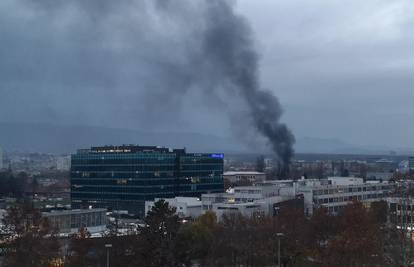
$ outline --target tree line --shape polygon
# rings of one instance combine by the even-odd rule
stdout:
[[[284,208],[277,217],[257,216],[249,218],[236,214],[225,215],[218,221],[214,213],[208,212],[192,222],[183,223],[166,201],[158,201],[144,219],[144,223],[128,235],[121,235],[112,229],[102,238],[92,238],[87,229],[82,229],[68,238],[60,238],[57,231],[40,212],[27,203],[19,204],[9,208],[3,220],[1,246],[7,247],[4,259],[4,267],[40,267],[65,266],[72,267],[105,266],[108,258],[111,266],[152,266],[156,267],[197,266],[277,266],[280,252],[281,266],[287,266],[406,266],[408,259],[404,253],[407,248],[402,242],[409,242],[405,234],[387,223],[386,202],[373,203],[368,210],[361,202],[354,202],[348,205],[340,215],[333,216],[324,208],[317,209],[311,218],[304,217],[302,210]]]

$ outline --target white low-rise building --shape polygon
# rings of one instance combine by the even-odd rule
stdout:
[[[296,197],[292,185],[288,183],[267,183],[269,182],[253,186],[242,186],[233,188],[230,192],[225,193],[207,194],[203,194],[201,198],[204,212],[209,211],[215,212],[219,220],[221,219],[223,214],[228,213],[238,213],[250,217],[254,215],[274,215],[276,204],[295,199]]]
[[[221,193],[203,194],[201,199],[203,206],[203,210],[208,210],[212,208],[212,203],[250,203],[255,201],[273,197],[280,196],[281,185],[277,184],[271,184],[269,183],[267,184],[251,186],[241,186],[233,188],[226,193]]]
[[[211,211],[213,211],[216,215],[219,220],[221,220],[222,219],[224,214],[235,214],[237,213],[242,215],[246,217],[251,217],[255,215],[265,215],[265,209],[263,205],[260,203],[252,202],[250,203],[214,203],[213,202]]]
[[[335,214],[339,212],[347,205],[356,200],[362,202],[366,205],[387,198],[394,189],[394,184],[386,182],[374,181],[365,182],[362,178],[352,177],[331,177],[327,179],[304,179],[296,181],[292,180],[283,180],[265,181],[254,186],[248,186],[236,187],[227,193],[213,194],[206,194],[202,195],[203,211],[211,210],[217,213],[218,217],[227,212],[239,212],[242,214],[250,216],[259,212],[265,215],[277,214],[276,210],[279,203],[301,199],[303,202],[303,208],[305,215],[310,216],[313,214],[314,210],[322,206],[327,208],[331,213]],[[288,206],[298,206],[296,202],[291,202],[294,204]]]
[[[249,171],[227,171],[229,172],[224,172],[223,177],[223,178],[228,180],[233,183],[244,181],[255,182],[259,182],[263,181],[267,178],[266,177],[265,173],[261,172]]]
[[[168,203],[170,207],[174,207],[176,210],[177,215],[181,218],[196,218],[202,214],[202,203],[199,198],[189,197],[174,197],[176,198],[171,198],[163,199],[164,201]],[[157,198],[153,201],[145,201],[145,214],[146,214],[152,209],[154,205],[157,201],[161,200],[161,198]]]
[[[42,216],[47,218],[53,226],[57,227],[60,234],[68,234],[75,233],[81,228],[85,228],[92,234],[98,233],[102,233],[106,230],[107,222],[106,209],[99,208],[101,209],[84,209],[62,210],[55,210],[48,212],[42,212]]]
[[[322,206],[326,207],[332,213],[338,213],[348,204],[355,200],[368,204],[372,202],[379,201],[387,198],[394,189],[394,184],[386,182],[381,182],[377,181],[373,182],[364,182],[363,178],[347,177],[331,177],[327,179],[317,180],[300,180],[295,183],[295,192],[304,194],[304,208],[306,216],[312,215],[314,210]]]

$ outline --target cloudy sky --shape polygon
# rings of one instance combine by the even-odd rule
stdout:
[[[333,137],[357,144],[404,146],[412,146],[414,133],[414,108],[412,99],[414,98],[414,52],[413,47],[414,5],[413,1],[384,1],[378,0],[356,1],[278,1],[266,0],[258,1],[240,0],[238,9],[249,18],[255,31],[262,58],[261,64],[262,80],[264,85],[275,90],[285,108],[285,119],[297,135],[319,137]]]
[[[228,116],[223,115],[230,109],[237,110],[240,100],[227,94],[208,94],[195,90],[184,90],[177,95],[167,88],[191,88],[193,76],[189,77],[188,53],[195,53],[192,40],[197,38],[197,30],[203,23],[202,17],[203,1],[173,1],[174,7],[162,12],[156,9],[163,5],[162,0],[154,2],[129,0],[119,1],[67,1],[1,0],[0,5],[0,121],[17,122],[41,122],[72,125],[96,125],[159,131],[207,132],[225,136],[232,133]],[[414,5],[413,1],[366,0],[332,1],[280,0],[240,0],[233,3],[236,12],[246,17],[254,33],[255,46],[260,58],[259,67],[261,85],[278,96],[284,110],[283,121],[287,123],[297,137],[337,138],[350,143],[365,145],[384,145],[392,147],[413,147],[414,125],[414,52],[413,48]],[[240,122],[244,111],[240,108]],[[200,79],[209,79],[199,74]]]

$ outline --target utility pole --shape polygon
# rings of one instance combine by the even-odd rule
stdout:
[[[110,266],[109,259],[109,251],[111,247],[112,249],[112,244],[105,244],[105,248],[107,249],[107,262],[106,267],[109,267]]]
[[[281,267],[281,238],[285,235],[282,233],[276,233],[276,237],[278,238],[278,265],[276,266]]]
[[[281,267],[280,252],[280,238],[278,238],[278,267]]]

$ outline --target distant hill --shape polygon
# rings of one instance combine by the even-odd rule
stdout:
[[[353,146],[342,141],[337,139],[325,139],[319,138],[304,137],[300,138],[297,138],[296,143],[296,150],[300,151],[302,153],[333,153],[336,151],[340,153],[340,151],[344,150],[348,150],[353,147]]]
[[[178,148],[186,147],[189,151],[198,152],[242,152],[243,150],[237,143],[230,139],[205,134],[191,133],[148,133],[134,130],[84,126],[60,126],[47,124],[15,123],[0,123],[0,145],[5,151],[24,152],[65,153],[72,153],[81,148],[87,148],[91,146],[111,144],[117,145],[124,144],[155,145]]]
[[[29,123],[0,123],[0,147],[7,151],[20,152],[67,153],[72,153],[81,148],[87,148],[91,146],[111,144],[117,145],[124,144],[155,145],[177,148],[185,147],[191,152],[209,152],[242,153],[250,152],[257,153],[263,153],[263,151],[253,151],[245,147],[237,140],[233,138],[226,138],[213,135],[196,133],[157,133],[126,129],[85,126],[63,126],[47,124]],[[329,139],[305,137],[298,137],[295,146],[295,151],[301,153],[351,154],[388,154],[391,149],[384,147],[376,147],[352,145],[337,139]],[[395,150],[400,154],[414,154],[414,149],[405,148]]]
[[[407,155],[414,154],[414,148],[395,148],[387,147],[386,145],[382,146],[359,145],[351,144],[347,143],[341,140],[335,139],[329,139],[317,138],[305,137],[303,138],[298,138],[295,146],[297,151],[301,153],[311,153],[334,154],[348,154],[377,155],[387,155],[392,153],[396,153],[400,155]]]

